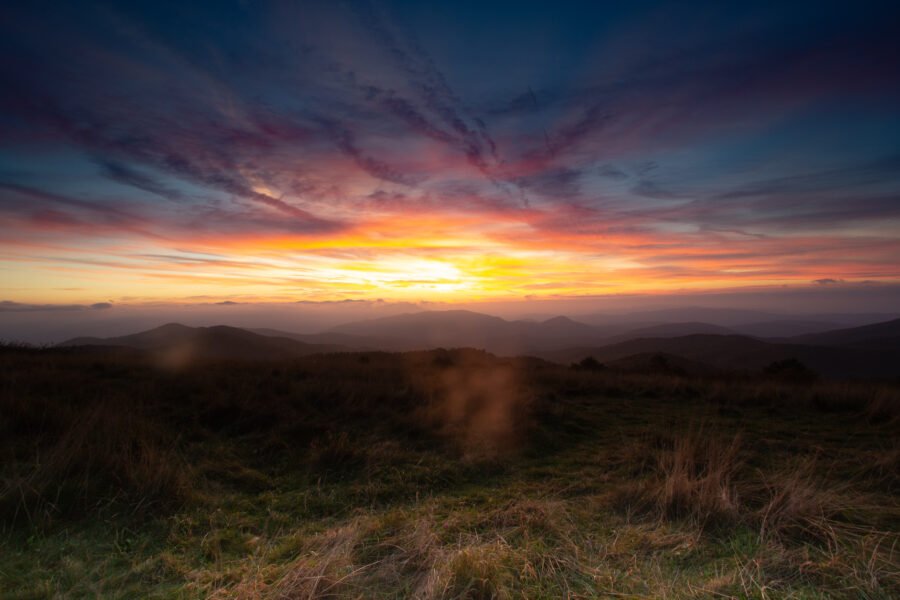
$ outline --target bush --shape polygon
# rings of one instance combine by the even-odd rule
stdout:
[[[604,364],[599,362],[592,356],[584,357],[581,361],[572,364],[572,369],[579,371],[601,371],[606,368]]]
[[[791,358],[787,359],[774,361],[764,368],[763,373],[772,378],[784,381],[799,382],[809,382],[817,380],[817,374],[812,370],[796,358]]]

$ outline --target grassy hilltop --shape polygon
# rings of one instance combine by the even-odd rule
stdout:
[[[0,598],[603,598],[891,598],[900,595],[900,394],[897,384],[817,382],[781,376],[686,375],[671,370],[622,372],[587,362],[575,369],[533,359],[501,359],[473,350],[315,355],[275,361],[213,361],[163,369],[138,351],[2,348],[0,360]]]

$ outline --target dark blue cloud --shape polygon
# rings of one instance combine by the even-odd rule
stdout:
[[[579,231],[705,231],[765,239],[793,230],[836,230],[847,225],[877,233],[870,223],[900,218],[900,44],[896,7],[888,3],[618,3],[578,2],[557,4],[456,2],[427,7],[418,2],[268,3],[223,2],[19,3],[5,7],[0,33],[0,215],[25,216],[48,228],[116,227],[149,235],[173,228],[237,232],[260,231],[318,235],[352,228],[372,211],[461,211],[491,218],[508,214],[543,227]],[[65,153],[70,167],[48,169],[47,155]],[[535,220],[535,209],[561,214]]]

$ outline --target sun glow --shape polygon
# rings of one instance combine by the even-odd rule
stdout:
[[[465,274],[456,266],[448,262],[439,260],[400,258],[390,258],[375,262],[351,263],[334,270],[334,279],[373,290],[393,291],[402,294],[410,292],[419,292],[456,293],[474,290],[476,283],[475,279]]]

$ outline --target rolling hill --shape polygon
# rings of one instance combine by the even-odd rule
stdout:
[[[840,328],[857,327],[886,321],[898,318],[900,314],[888,313],[849,313],[781,314],[757,310],[695,306],[617,313],[594,313],[577,317],[579,321],[593,325],[624,325],[632,329],[663,324],[686,322],[699,322],[726,327],[740,334],[761,337],[781,338],[821,332]]]
[[[310,333],[304,334],[269,328],[255,328],[247,330],[263,336],[286,338],[308,344],[330,346],[345,351],[357,351],[390,350],[391,340],[381,340],[377,338],[332,332]]]
[[[900,350],[895,348],[887,351],[862,348],[819,346],[802,344],[774,343],[737,335],[690,335],[670,338],[640,338],[603,346],[570,348],[562,351],[539,353],[541,357],[561,363],[576,362],[588,356],[605,363],[643,354],[669,354],[724,370],[758,371],[777,361],[796,359],[823,376],[836,378],[855,377],[900,378]]]
[[[630,355],[602,363],[606,367],[614,370],[632,373],[665,373],[696,376],[719,374],[722,370],[708,364],[661,352],[655,353],[643,353]]]
[[[272,337],[229,326],[191,327],[175,323],[171,323],[146,331],[130,335],[108,338],[97,338],[89,337],[75,338],[59,344],[60,347],[125,347],[144,351],[154,354],[167,361],[177,362],[198,359],[223,359],[266,360],[287,358],[343,349],[339,346],[316,344],[309,344],[283,337]]]
[[[731,329],[738,334],[761,338],[776,338],[780,339],[809,334],[825,332],[843,327],[840,323],[816,320],[798,319],[778,319],[774,320],[749,323],[731,326]]]
[[[663,338],[702,334],[727,335],[734,335],[736,331],[722,326],[701,322],[679,322],[675,323],[667,323],[632,329],[613,337],[608,341],[611,343],[640,338]]]
[[[637,311],[624,313],[595,313],[579,317],[583,322],[596,325],[603,325],[612,323],[625,324],[635,328],[660,324],[684,322],[700,322],[727,327],[748,323],[768,321],[778,319],[778,315],[772,313],[756,310],[723,308],[696,306],[686,306],[673,308]]]
[[[562,316],[540,322],[528,321],[508,321],[499,317],[463,310],[446,311],[425,311],[350,323],[332,329],[327,332],[380,339],[394,345],[394,349],[417,350],[439,347],[469,347],[482,348],[497,354],[523,354],[551,348],[560,349],[576,344],[606,342],[610,333],[609,329],[587,325]]]
[[[603,363],[632,370],[658,366],[656,357],[663,354],[684,362],[682,371],[697,373],[716,370],[758,371],[777,361],[796,359],[825,377],[900,377],[900,319],[871,325],[783,339],[761,339],[733,333],[729,328],[700,322],[672,323],[643,327],[610,337],[611,329],[584,324],[562,316],[542,321],[513,321],[469,311],[426,311],[351,323],[317,334],[298,334],[269,329],[252,331],[228,326],[193,327],[172,323],[136,334],[109,338],[75,338],[62,343],[60,347],[125,348],[156,354],[166,364],[199,359],[239,359],[260,360],[281,359],[328,352],[376,350],[401,351],[462,347],[480,348],[499,355],[530,355],[566,364],[591,356]]]
[[[800,336],[792,338],[791,342],[816,345],[861,348],[876,350],[897,350],[900,346],[900,318],[894,320],[857,327],[834,330],[821,333]]]

